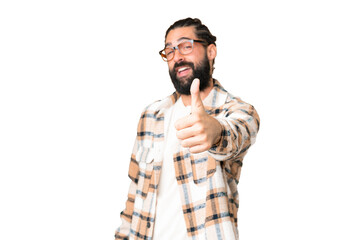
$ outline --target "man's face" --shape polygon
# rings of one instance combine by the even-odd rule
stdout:
[[[173,59],[168,62],[169,72],[172,81],[176,90],[181,94],[190,95],[190,87],[192,82],[194,78],[200,78],[200,90],[204,89],[210,85],[210,65],[207,54],[206,49],[201,43],[194,42],[193,51],[189,54],[184,55],[180,54],[178,50],[175,50],[175,55]],[[171,30],[167,35],[165,43],[167,47],[172,47],[177,45],[180,43],[189,39],[193,39],[198,40],[196,36],[194,31],[194,27],[183,27]]]

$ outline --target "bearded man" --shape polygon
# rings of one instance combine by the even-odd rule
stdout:
[[[159,52],[164,61],[168,64],[169,74],[176,91],[165,99],[150,104],[142,113],[138,126],[136,139],[131,157],[129,172],[131,183],[125,208],[121,213],[122,224],[115,232],[115,239],[183,240],[188,239],[229,240],[238,239],[237,218],[239,199],[237,188],[243,159],[249,148],[254,143],[259,127],[259,117],[254,107],[227,92],[218,81],[212,78],[217,50],[215,42],[216,38],[199,19],[186,18],[178,21],[169,27],[165,35],[165,48]]]

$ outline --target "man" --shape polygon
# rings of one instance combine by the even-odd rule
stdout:
[[[123,239],[181,240],[188,239],[238,239],[237,220],[237,213],[239,205],[237,186],[243,159],[249,147],[254,143],[259,127],[259,118],[255,108],[229,93],[212,76],[217,51],[215,42],[216,38],[199,19],[188,18],[175,22],[167,31],[165,37],[165,47],[159,54],[167,62],[170,76],[176,90],[171,96],[150,105],[143,112],[138,125],[137,136],[132,153],[129,172],[131,183],[125,210],[121,212],[122,225],[116,230],[115,239]]]

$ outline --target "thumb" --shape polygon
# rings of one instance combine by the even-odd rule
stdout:
[[[202,111],[204,111],[204,107],[200,96],[200,80],[197,78],[195,78],[192,83],[191,86],[190,90],[191,94],[191,111],[192,113]]]

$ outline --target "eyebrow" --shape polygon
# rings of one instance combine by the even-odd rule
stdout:
[[[191,38],[186,37],[182,37],[178,39],[177,42],[179,42],[183,40],[191,40]],[[172,45],[172,43],[167,43],[166,42],[165,47],[168,47]]]

